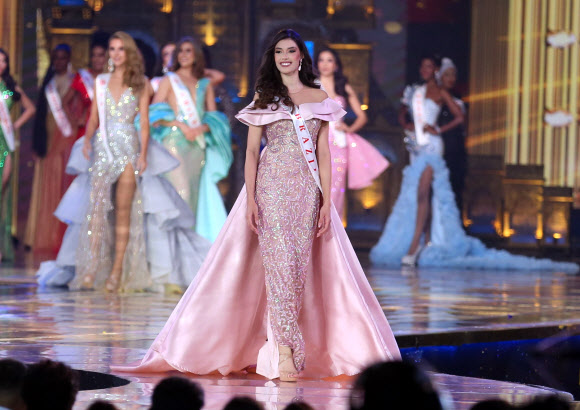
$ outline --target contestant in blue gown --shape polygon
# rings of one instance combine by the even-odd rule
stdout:
[[[371,250],[370,257],[373,264],[391,266],[407,265],[411,266],[480,269],[545,270],[575,273],[580,269],[577,264],[513,255],[503,250],[488,249],[479,239],[467,236],[462,227],[459,210],[456,205],[449,178],[449,172],[443,159],[443,144],[440,134],[460,124],[462,120],[462,112],[449,94],[437,85],[435,74],[440,64],[437,58],[429,56],[422,59],[420,71],[424,84],[407,87],[402,98],[403,108],[399,120],[405,128],[411,153],[411,163],[404,169],[401,191],[378,242]],[[455,118],[441,129],[435,125],[443,103],[447,104]],[[407,110],[414,122],[408,123],[405,118]]]

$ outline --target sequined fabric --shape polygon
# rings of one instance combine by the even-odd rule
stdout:
[[[140,149],[139,136],[133,124],[134,119],[138,111],[138,100],[129,87],[116,102],[108,89],[106,91],[106,115],[105,122],[108,146],[113,158],[112,162],[108,159],[105,147],[105,140],[99,131],[93,139],[93,164],[89,171],[91,176],[91,193],[86,220],[81,227],[79,250],[77,254],[76,275],[69,288],[80,289],[86,279],[89,283],[94,280],[94,289],[102,289],[110,273],[114,258],[115,236],[115,215],[114,208],[115,184],[127,165],[131,164],[134,170]],[[145,254],[145,242],[143,208],[140,191],[138,186],[132,202],[129,242],[125,252],[120,291],[145,290],[151,285]]]
[[[175,129],[164,138],[163,145],[174,157],[180,161],[180,166],[164,175],[171,183],[182,198],[187,202],[194,213],[197,213],[197,206],[200,182],[200,178],[205,162],[205,151],[197,141],[192,142],[186,139],[182,132],[178,129]],[[196,95],[192,98],[196,106],[199,118],[202,118],[205,110],[205,94],[209,81],[206,79],[200,79],[196,85]],[[182,111],[180,111],[181,116],[186,114]],[[202,139],[205,137],[201,136],[198,138]]]
[[[14,249],[12,243],[12,216],[13,198],[12,194],[13,190],[13,178],[11,177],[0,193],[0,254],[2,260],[14,260]],[[0,182],[6,169],[4,169],[6,159],[11,153],[1,127],[0,128]],[[7,89],[4,82],[0,80],[0,96],[6,104],[9,111],[13,104],[13,92]]]
[[[309,170],[303,155],[291,120],[280,120],[265,126],[265,135],[267,139],[267,151],[261,159],[258,168],[255,196],[258,208],[258,234],[265,271],[268,311],[273,332],[278,344],[291,347],[293,351],[296,368],[300,370],[304,369],[305,354],[303,336],[298,326],[298,318],[302,306],[307,265],[311,255],[312,245],[317,223],[320,197],[319,190]],[[305,121],[315,144],[321,123],[319,119]]]

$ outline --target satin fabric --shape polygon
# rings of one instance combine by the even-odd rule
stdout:
[[[332,125],[329,129],[329,143],[331,155],[332,181],[331,179],[331,197],[339,215],[343,215],[343,211],[347,184],[349,189],[362,189],[371,185],[375,179],[388,168],[389,163],[372,144],[359,135],[354,133],[345,133],[343,142],[341,142]],[[333,99],[343,107],[347,104],[345,98],[341,96],[337,96]]]
[[[199,180],[191,183],[191,187],[198,190],[197,204],[191,204],[196,215],[195,232],[212,242],[216,239],[227,217],[227,213],[218,186],[218,182],[227,176],[233,160],[233,155],[231,147],[231,130],[229,122],[225,114],[217,111],[205,111],[205,94],[209,81],[202,79],[196,95],[197,109],[203,124],[207,125],[211,131],[204,133],[205,145],[204,153],[205,159]],[[150,106],[149,111],[149,120],[151,125],[161,120],[172,121],[176,119],[172,108],[166,103],[158,103]],[[184,138],[181,131],[163,126],[154,127],[150,127],[151,137],[160,143],[173,132]],[[139,129],[139,115],[135,120],[135,126]],[[189,174],[190,179],[194,176]]]
[[[347,169],[348,177],[348,189],[361,189],[370,186],[377,177],[388,168],[389,162],[372,144],[358,134],[351,133],[347,133],[348,155],[348,165]]]
[[[112,370],[123,372],[162,372],[172,370],[201,374],[217,371],[224,375],[255,365],[258,373],[268,378],[278,378],[278,351],[267,317],[265,274],[257,236],[248,227],[246,222],[247,200],[245,185],[199,272],[142,361],[134,366],[113,366]],[[321,238],[315,238],[309,263],[302,309],[298,321],[305,340],[306,366],[303,376],[316,378],[358,374],[365,366],[380,360],[400,360],[399,349],[384,313],[367,280],[334,207],[332,207],[330,231]],[[238,114],[238,119],[246,124],[263,125],[282,119],[291,119],[287,112],[269,109],[253,110],[248,107]],[[334,101],[328,99],[320,103],[301,104],[300,109],[305,120],[316,117],[327,121],[339,118],[342,110],[337,111]]]
[[[217,370],[224,375],[256,364],[258,373],[270,378],[278,377],[277,344],[267,342],[266,292],[264,279],[265,275],[257,237],[248,227],[245,219],[247,199],[245,185],[222,230],[199,272],[142,361],[136,366],[113,366],[112,370],[124,372],[160,372],[176,370],[198,374],[207,374]],[[398,360],[401,356],[386,318],[367,280],[336,212],[333,207],[331,231],[323,237],[315,239],[305,287],[304,304],[299,321],[305,340],[307,365],[304,376],[325,377],[357,374],[367,365],[380,360]]]

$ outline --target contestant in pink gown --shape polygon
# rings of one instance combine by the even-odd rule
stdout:
[[[329,96],[344,108],[349,105],[356,115],[356,119],[350,126],[341,121],[331,122],[329,136],[332,172],[331,187],[331,198],[339,214],[343,216],[346,188],[353,189],[360,189],[370,186],[374,180],[388,167],[389,163],[372,144],[356,133],[367,123],[367,117],[354,90],[348,83],[342,71],[342,63],[336,51],[327,47],[323,47],[317,53],[315,59],[319,76],[324,89],[328,92]]]
[[[295,367],[303,376],[316,378],[357,374],[366,366],[379,360],[400,360],[400,353],[386,318],[367,280],[334,208],[323,203],[318,182],[307,161],[304,138],[299,138],[293,120],[287,102],[303,102],[292,111],[300,114],[321,161],[330,157],[319,153],[323,146],[316,147],[316,141],[328,121],[336,121],[345,114],[340,106],[315,86],[310,57],[299,35],[291,30],[283,30],[275,36],[263,59],[257,87],[267,105],[254,102],[240,112],[236,118],[250,126],[247,157],[246,166],[247,189],[242,190],[224,226],[199,272],[142,361],[135,366],[114,366],[113,370],[125,372],[157,372],[173,370],[201,374],[217,371],[225,375],[255,365],[257,373],[269,378],[278,378],[281,374],[281,348],[290,348]],[[273,60],[279,44],[287,55],[289,47],[299,54],[290,56],[290,66],[282,66],[296,82],[287,87],[278,74],[278,84],[260,82],[263,73],[276,71],[280,65]],[[268,140],[256,169],[257,148],[262,132]],[[322,170],[330,164],[320,163],[320,178],[323,188],[328,177]],[[275,85],[277,93],[264,88]],[[301,97],[291,90],[304,90]]]

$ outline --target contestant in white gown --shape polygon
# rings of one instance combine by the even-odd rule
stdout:
[[[448,92],[440,88],[435,79],[436,73],[440,66],[440,60],[430,55],[422,59],[420,71],[424,84],[407,87],[402,98],[403,107],[399,119],[407,134],[407,140],[411,156],[411,164],[404,169],[400,194],[388,219],[379,242],[371,249],[370,258],[374,264],[396,266],[402,265],[455,268],[492,269],[544,270],[559,271],[575,273],[579,268],[577,264],[514,255],[502,250],[488,249],[478,239],[467,236],[462,227],[459,213],[449,179],[449,172],[443,159],[443,142],[440,135],[463,121],[462,111]],[[455,118],[440,128],[436,126],[442,103],[446,104]],[[406,120],[407,111],[412,117],[412,123]]]

